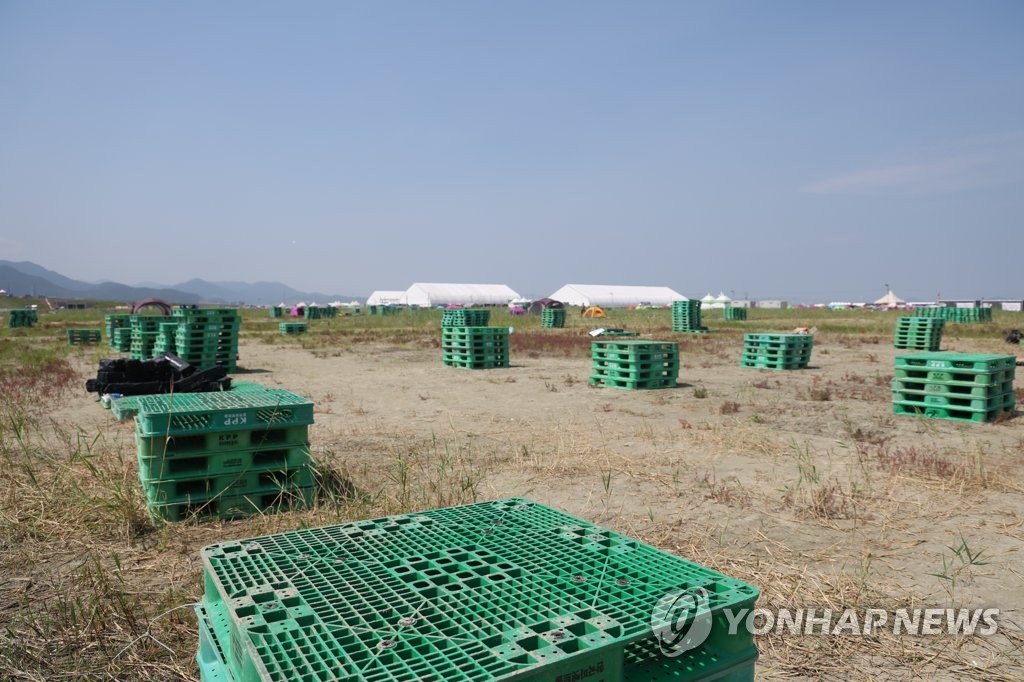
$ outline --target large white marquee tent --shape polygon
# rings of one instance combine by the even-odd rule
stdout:
[[[379,290],[373,292],[367,300],[365,305],[371,305],[375,306],[384,305],[403,305],[405,302],[406,291]]]
[[[404,303],[411,306],[430,307],[442,305],[506,305],[510,300],[522,298],[517,292],[502,284],[467,284],[445,283],[415,283],[406,290]]]
[[[575,284],[567,284],[548,297],[568,305],[585,307],[596,306],[611,308],[634,306],[642,304],[661,306],[671,305],[675,301],[684,301],[689,299],[669,287],[657,286],[597,285]]]

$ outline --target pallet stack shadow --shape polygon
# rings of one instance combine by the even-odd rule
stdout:
[[[198,662],[202,680],[228,682],[263,680],[365,680],[395,682],[408,680],[553,682],[592,681],[616,682],[753,680],[758,651],[748,627],[731,633],[725,612],[753,611],[759,594],[755,587],[633,539],[525,499],[502,500],[219,543],[201,549],[205,594],[195,607],[199,624]],[[702,643],[673,657],[663,654],[658,644],[675,636],[682,612],[671,600],[694,605],[694,622],[707,623],[708,634]]]
[[[710,330],[701,324],[701,300],[686,300],[684,301],[675,301],[672,305],[672,328],[674,332],[705,333]]]
[[[9,311],[9,315],[8,324],[9,328],[28,327],[33,327],[38,320],[37,310],[29,308],[30,309],[13,309]]]
[[[747,319],[747,309],[742,307],[733,307],[732,306],[724,308],[724,320],[730,320],[743,321]]]
[[[793,370],[806,368],[809,362],[813,345],[813,334],[765,334],[745,334],[744,339],[744,348],[740,363],[740,367],[779,370]]]
[[[280,335],[290,335],[305,334],[307,331],[307,324],[298,322],[282,322],[278,324]]]
[[[287,391],[248,384],[230,391],[211,393],[186,393],[136,396],[111,402],[116,418],[135,417],[135,434],[140,481],[151,517],[173,522],[194,518],[231,518],[288,509],[303,509],[311,505],[315,496],[314,475],[310,460],[308,426],[313,423],[313,402]]]
[[[589,379],[590,385],[629,389],[650,389],[671,388],[677,385],[679,362],[678,342],[624,341],[592,341],[592,373]]]
[[[509,327],[488,327],[490,310],[461,309],[443,311],[441,339],[443,365],[469,369],[488,369],[509,367]]]
[[[1014,410],[1015,396],[1013,386],[1016,357],[1011,355],[969,354],[946,352],[931,352],[896,356],[892,392],[894,413],[914,415],[940,419],[979,422],[993,421],[1005,410]]]
[[[541,319],[540,326],[543,328],[565,328],[566,312],[564,308],[559,308],[545,307],[541,313]]]
[[[936,317],[898,317],[897,326],[894,336],[894,348],[930,351],[938,351],[940,347],[943,327],[946,320]]]
[[[102,333],[100,329],[76,329],[70,328],[66,330],[68,345],[88,345],[99,344],[102,339]]]
[[[955,307],[925,307],[914,309],[913,317],[935,317],[943,319],[948,322],[961,323],[983,323],[992,321],[992,308],[974,307],[965,308]]]

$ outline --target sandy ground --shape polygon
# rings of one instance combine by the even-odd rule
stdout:
[[[286,388],[316,401],[313,454],[340,471],[351,472],[364,485],[396,486],[396,463],[416,459],[415,486],[436,484],[436,462],[449,459],[476,486],[477,498],[527,497],[640,538],[760,587],[763,605],[882,608],[925,606],[1000,609],[1001,634],[987,638],[914,638],[866,643],[863,638],[762,637],[758,674],[772,679],[797,675],[912,679],[912,666],[923,665],[923,677],[1010,679],[1023,675],[1020,627],[1024,596],[1024,415],[993,425],[894,416],[889,385],[896,352],[890,345],[819,335],[808,370],[780,372],[739,368],[739,342],[693,341],[684,345],[678,389],[632,391],[589,387],[590,357],[553,357],[513,352],[511,368],[473,371],[444,367],[435,348],[359,345],[303,349],[295,339],[242,340],[239,363],[248,371],[235,378]],[[73,423],[119,429],[130,439],[130,425],[111,425],[110,415],[85,398],[61,409]],[[802,670],[800,661],[827,649],[836,668]]]

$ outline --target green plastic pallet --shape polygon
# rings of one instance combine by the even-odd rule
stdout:
[[[313,402],[283,389],[267,389],[256,392],[227,391],[223,392],[151,395],[138,397],[137,429],[145,436],[178,436],[217,431],[234,431],[293,425],[313,424]]]
[[[1012,370],[1015,366],[1016,360],[1015,356],[1009,355],[985,354],[974,354],[947,352],[911,354],[896,356],[895,361],[895,368],[922,369],[932,370],[937,369],[950,370],[958,372],[987,373],[1002,370]]]
[[[293,470],[309,466],[311,459],[309,445],[294,445],[292,446],[272,446],[236,451],[222,451],[215,454],[196,454],[166,458],[158,455],[150,456],[137,453],[140,480],[170,480],[182,478],[193,478],[212,477],[245,471]]]
[[[234,682],[228,671],[223,649],[216,634],[216,626],[205,608],[200,604],[195,604],[194,608],[197,618],[198,627],[199,649],[196,659],[200,672],[200,682]]]
[[[895,414],[916,416],[955,421],[966,421],[980,423],[992,421],[999,417],[1005,410],[999,409],[982,412],[967,410],[944,408],[937,406],[923,405],[905,402],[893,402],[893,410]]]
[[[649,649],[638,646],[652,640],[651,615],[658,600],[675,589],[706,598],[698,613],[711,615],[711,630],[704,646],[705,676],[750,665],[758,654],[751,633],[730,634],[722,612],[727,608],[753,608],[759,592],[752,586],[605,529],[527,500],[512,499],[223,543],[202,549],[205,587],[202,605],[212,617],[214,635],[234,681],[347,679],[374,682],[413,680],[550,682],[572,680],[622,682],[652,663]],[[683,676],[674,679],[715,679]]]
[[[146,479],[139,478],[149,504],[171,504],[186,503],[198,499],[207,499],[215,495],[235,496],[273,493],[300,488],[311,488],[314,484],[314,472],[308,465],[290,469],[246,470],[218,475],[207,475],[189,478],[190,474],[174,478]]]
[[[174,522],[195,520],[243,518],[249,516],[307,509],[314,503],[316,493],[315,488],[293,488],[286,490],[271,490],[243,495],[216,494],[204,499],[196,498],[185,502],[169,503],[147,503],[147,509],[152,519]]]
[[[651,356],[660,355],[664,357],[678,357],[679,344],[675,342],[643,341],[639,340],[626,340],[616,341],[596,340],[591,343],[592,353],[598,353],[606,355],[621,355],[625,357]]]
[[[507,327],[461,326],[463,327],[444,327],[442,330],[442,339],[475,339],[500,338],[508,336],[509,331]]]
[[[893,402],[908,405],[915,405],[923,407],[937,407],[975,412],[990,412],[994,410],[1012,409],[1016,401],[1012,392],[997,396],[987,397],[976,397],[908,391],[893,391]]]
[[[744,359],[741,359],[740,366],[746,368],[777,370],[791,370],[806,369],[807,362],[768,361]]]
[[[446,350],[442,354],[442,359],[448,360],[463,361],[503,360],[509,358],[509,353],[505,350],[495,349],[487,350],[483,349],[465,350]]]
[[[774,359],[811,357],[811,347],[799,348],[773,347],[765,346],[753,347],[745,346],[743,351],[743,355],[748,356],[759,356]]]
[[[465,360],[445,359],[442,363],[446,366],[454,367],[464,369],[492,369],[505,368],[509,367],[509,363],[507,359],[503,360]]]
[[[590,375],[588,382],[590,386],[605,387],[629,390],[649,390],[671,388],[677,387],[677,377],[664,377],[648,379],[626,379],[600,375]]]
[[[922,381],[909,381],[901,379],[894,379],[891,383],[892,391],[916,392],[928,394],[946,394],[956,396],[965,396],[989,398],[1013,392],[1013,382],[1009,381],[984,385],[970,384],[966,385],[946,383],[933,383]]]
[[[490,311],[485,309],[459,309],[457,310],[445,310],[442,314],[442,327],[487,327],[490,319]]]
[[[187,456],[198,454],[213,454],[233,450],[244,450],[265,447],[292,446],[309,445],[308,425],[284,426],[266,425],[260,428],[200,433],[172,437],[158,436],[148,436],[140,431],[136,432],[137,451],[144,457],[157,456],[166,457]]]
[[[102,331],[99,329],[74,329],[68,328],[66,332],[69,345],[90,344],[96,344],[101,342],[102,338]]]
[[[598,359],[594,359],[592,365],[592,369],[599,370],[638,371],[654,371],[679,370],[680,364],[678,357],[673,359],[655,360],[646,359],[634,362]]]
[[[650,382],[675,381],[678,377],[678,369],[650,370],[612,370],[594,367],[592,370],[592,378],[599,378],[602,380],[612,379],[639,382]]]

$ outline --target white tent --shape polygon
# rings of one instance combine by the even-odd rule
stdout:
[[[404,305],[406,292],[405,291],[383,290],[373,291],[366,302],[366,305],[378,306],[381,305]]]
[[[716,297],[712,296],[709,294],[701,299],[703,309],[714,308],[720,309],[728,306],[732,303],[732,299],[723,292],[722,292]]]
[[[656,286],[596,285],[568,284],[548,296],[550,298],[562,302],[567,305],[584,307],[595,306],[610,308],[634,306],[644,304],[659,306],[669,306],[675,301],[689,300],[684,296],[668,287]]]
[[[905,304],[904,300],[898,297],[889,289],[886,295],[879,299],[873,304],[888,307],[897,307]]]
[[[446,283],[415,283],[404,292],[406,304],[411,306],[430,307],[442,305],[506,305],[511,300],[520,298],[519,294],[504,284],[468,284]]]

